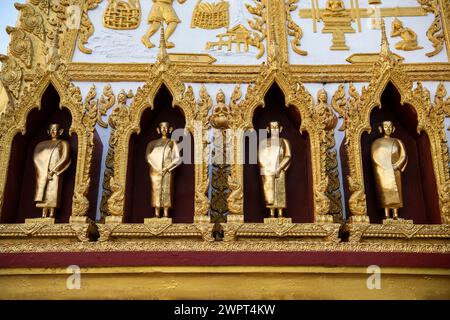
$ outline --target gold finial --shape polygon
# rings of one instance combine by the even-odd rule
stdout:
[[[390,53],[390,48],[386,32],[385,22],[383,18],[382,17],[381,21],[382,42],[381,43],[381,53],[385,54]]]
[[[169,62],[169,61],[166,44],[165,33],[164,27],[164,23],[162,21],[161,25],[160,42],[159,50],[158,59],[160,62]]]

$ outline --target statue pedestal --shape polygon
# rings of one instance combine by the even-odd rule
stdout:
[[[207,223],[207,224],[211,223],[211,217],[208,215],[201,215],[197,216],[194,216],[194,223]]]
[[[69,220],[69,223],[80,223],[85,224],[83,223],[87,223],[91,220],[88,217],[84,216],[71,216]]]
[[[33,223],[37,223],[51,225],[55,223],[55,219],[53,218],[32,218],[28,219],[25,219],[25,223],[28,224]]]
[[[384,225],[414,225],[413,220],[408,220],[400,218],[396,220],[391,218],[387,219],[384,219],[382,223]]]
[[[232,214],[228,214],[227,217],[227,223],[244,223],[244,216],[242,215]]]
[[[267,224],[292,224],[292,219],[290,218],[281,217],[279,218],[264,218],[264,223]]]
[[[123,217],[124,216],[107,216],[105,219],[105,223],[110,224],[118,224],[122,223]]]
[[[172,218],[160,217],[162,218],[153,217],[155,218],[145,218],[144,220],[144,224],[172,224]]]

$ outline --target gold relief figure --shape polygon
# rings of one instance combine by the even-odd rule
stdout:
[[[372,144],[371,149],[371,153],[376,186],[380,205],[385,211],[385,215],[386,219],[390,218],[390,210],[393,210],[393,218],[398,220],[398,209],[403,207],[403,200],[401,174],[405,169],[407,164],[407,157],[404,145],[401,140],[391,137],[395,130],[393,123],[385,120],[379,128],[380,133],[384,133],[384,136],[375,140]]]
[[[159,218],[161,208],[163,209],[164,217],[169,217],[169,210],[172,206],[173,188],[173,170],[181,164],[181,159],[177,143],[168,137],[172,130],[168,122],[160,122],[157,132],[161,134],[161,138],[150,142],[147,146],[146,153],[146,161],[148,162],[150,170],[151,190],[151,205],[155,210],[155,216]]]
[[[278,210],[278,217],[281,218],[286,207],[286,173],[291,163],[291,151],[290,144],[288,140],[280,137],[282,127],[279,122],[274,121],[269,123],[267,130],[270,135],[270,137],[261,141],[258,152],[258,163],[260,170],[260,174],[262,178],[266,207],[270,209],[270,216],[275,218],[275,210]]]
[[[139,26],[141,17],[140,2],[139,0],[108,0],[109,2],[108,6],[103,16],[103,25],[107,28],[118,30],[126,30],[135,29]]]
[[[62,183],[62,173],[67,170],[71,163],[70,154],[70,147],[67,141],[59,139],[63,132],[59,124],[51,124],[47,132],[52,140],[41,141],[34,149],[34,164],[36,172],[36,190],[34,200],[37,207],[43,209],[42,217],[45,218],[49,215],[50,219],[54,217],[56,209],[60,207],[60,199]]]
[[[225,129],[229,127],[229,122],[231,114],[231,110],[229,106],[225,103],[225,96],[224,92],[220,89],[216,96],[217,105],[213,108],[213,113],[210,118],[211,124],[212,124],[214,128],[221,129]]]
[[[422,49],[423,47],[418,46],[417,39],[417,35],[412,29],[403,26],[403,22],[396,18],[392,21],[391,37],[401,37],[403,40],[394,45],[397,50],[412,51]]]
[[[342,0],[327,0],[325,10],[323,14],[325,16],[341,17],[346,15],[344,3]]]
[[[165,22],[167,25],[165,32],[165,39],[167,48],[173,48],[175,45],[171,42],[168,41],[168,40],[175,30],[177,26],[181,21],[178,17],[173,7],[174,0],[153,0],[154,3],[152,7],[149,15],[148,20],[150,27],[146,34],[141,38],[142,42],[147,48],[152,48],[156,46],[148,40],[160,29],[162,23]],[[185,3],[186,0],[176,0],[181,4]]]

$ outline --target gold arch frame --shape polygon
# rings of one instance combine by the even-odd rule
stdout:
[[[159,62],[150,69],[148,81],[137,92],[127,112],[120,115],[118,119],[114,119],[114,113],[111,117],[114,121],[121,124],[111,133],[118,138],[109,147],[114,149],[114,170],[110,185],[112,193],[107,202],[108,222],[122,222],[124,215],[126,180],[128,165],[129,141],[133,133],[140,133],[140,123],[143,112],[148,108],[153,109],[153,101],[162,85],[166,86],[173,98],[172,107],[179,106],[185,118],[186,124],[185,129],[194,137],[195,184],[194,220],[208,215],[209,201],[206,195],[208,187],[207,165],[203,160],[203,150],[205,146],[202,141],[203,121],[207,114],[196,111],[200,107],[196,102],[191,86],[186,89],[184,84],[178,80],[174,68],[164,62]],[[199,121],[200,126],[196,125],[196,121]]]
[[[450,179],[448,149],[445,135],[444,120],[445,116],[443,99],[446,95],[444,85],[439,84],[434,104],[431,102],[430,93],[419,81],[413,90],[413,82],[403,69],[403,65],[389,50],[381,53],[379,61],[374,64],[373,76],[368,86],[363,88],[361,96],[354,86],[350,83],[349,93],[350,97],[345,101],[345,91],[342,84],[336,93],[333,105],[344,119],[345,131],[345,150],[347,155],[350,174],[348,178],[350,196],[348,203],[352,222],[359,223],[368,223],[367,209],[361,151],[361,137],[364,132],[371,133],[370,117],[372,110],[377,107],[381,108],[381,97],[387,85],[391,82],[400,94],[402,106],[408,104],[413,108],[417,115],[418,122],[417,133],[425,131],[430,141],[431,153],[433,160],[433,168],[435,173],[441,213],[441,220],[444,224],[450,222]],[[343,103],[339,107],[339,100]]]
[[[243,110],[234,125],[234,129],[241,133],[236,135],[234,141],[235,157],[240,157],[245,153],[243,140],[245,131],[253,129],[252,121],[255,110],[259,107],[264,107],[264,99],[271,86],[275,83],[279,86],[285,97],[285,106],[295,108],[301,116],[301,124],[299,132],[308,132],[310,139],[313,191],[314,222],[333,222],[333,215],[341,216],[341,207],[336,155],[332,150],[334,146],[334,134],[333,130],[336,124],[336,118],[328,105],[326,112],[319,112],[312,96],[305,88],[302,83],[295,81],[287,67],[273,68],[263,66],[260,76],[254,84],[249,86],[245,98],[238,106],[238,110]],[[243,193],[244,171],[242,159],[236,159],[229,182],[231,193],[228,199],[228,205],[231,213],[237,215],[243,215],[244,191]],[[335,168],[330,168],[330,164]]]
[[[46,72],[38,73],[35,79],[30,85],[28,90],[25,90],[23,95],[15,107],[9,105],[2,116],[1,120],[0,137],[0,204],[3,203],[4,192],[6,185],[7,174],[12,148],[13,138],[20,132],[23,136],[26,132],[27,119],[30,112],[35,109],[41,110],[41,100],[43,95],[49,86],[52,84],[60,97],[59,109],[67,108],[71,114],[72,118],[72,123],[68,134],[76,133],[78,138],[78,152],[71,220],[74,217],[85,217],[89,208],[89,202],[87,195],[89,191],[91,166],[94,144],[94,135],[96,119],[95,120],[93,110],[84,109],[80,89],[68,81],[63,70],[59,70],[55,72],[50,71]],[[64,70],[64,65],[59,68]]]

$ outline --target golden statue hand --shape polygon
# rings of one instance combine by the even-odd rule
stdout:
[[[47,178],[47,180],[51,181],[52,179],[53,181],[53,175],[55,174],[54,171],[48,171]]]

